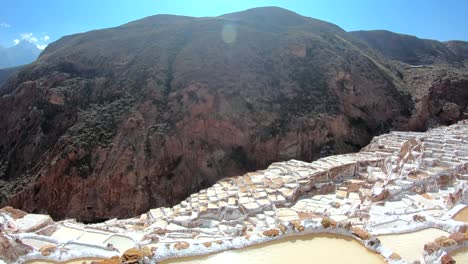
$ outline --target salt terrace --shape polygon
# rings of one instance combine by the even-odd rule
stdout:
[[[457,213],[464,210],[468,200],[468,121],[462,121],[452,126],[435,128],[427,132],[393,132],[374,138],[370,144],[357,153],[331,156],[310,163],[294,160],[274,163],[264,170],[248,173],[244,175],[222,179],[211,187],[194,194],[172,208],[156,208],[136,218],[118,220],[114,219],[99,224],[85,224],[70,220],[55,222],[47,215],[27,214],[21,211],[7,207],[0,210],[0,259],[7,263],[41,263],[46,260],[55,261],[68,261],[76,259],[90,263],[99,259],[107,259],[108,263],[155,263],[170,258],[213,253],[233,248],[238,248],[291,236],[315,233],[325,233],[350,236],[356,239],[366,247],[380,254],[388,263],[406,263],[416,260],[425,263],[438,263],[451,260],[450,253],[468,246],[468,219],[452,219]],[[389,236],[424,230],[434,235],[423,235],[420,246],[409,254],[390,241]]]

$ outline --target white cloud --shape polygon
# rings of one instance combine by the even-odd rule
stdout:
[[[11,26],[11,25],[5,22],[1,22],[0,25],[0,27],[6,28],[10,28]]]
[[[37,38],[34,37],[33,38],[33,33],[24,33],[20,34],[22,40],[26,40],[30,42],[37,42]],[[32,39],[34,38],[34,40]]]
[[[49,41],[51,36],[45,35],[42,37],[35,37],[33,33],[23,33],[21,34],[20,35],[20,39],[15,39],[13,40],[16,46],[19,42],[23,41],[27,41],[35,45],[36,45],[37,48],[42,50],[45,49],[48,44],[49,43],[43,43]]]
[[[20,33],[21,40],[25,40],[29,42],[35,44],[33,43],[38,43],[39,41],[39,39],[33,36],[33,33],[22,33],[21,35]],[[16,40],[14,40],[15,42],[16,44]]]
[[[37,44],[36,47],[41,50],[44,50],[47,46],[49,44],[45,44],[43,45]]]

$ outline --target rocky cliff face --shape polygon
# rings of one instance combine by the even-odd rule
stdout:
[[[382,30],[374,31],[361,31],[349,32],[354,36],[365,42],[366,44],[382,53],[388,59],[399,65],[400,76],[413,95],[414,108],[409,123],[409,129],[417,130],[435,126],[441,124],[448,125],[457,120],[467,118],[468,114],[466,99],[468,95],[467,82],[468,42],[458,41],[439,42],[434,40],[420,39],[416,37]]]
[[[147,211],[151,207],[171,205],[222,178],[265,167],[275,161],[294,158],[309,161],[325,155],[354,151],[368,143],[372,136],[393,129],[423,129],[441,123],[451,123],[464,117],[467,105],[468,77],[463,64],[439,64],[435,61],[430,68],[416,69],[388,59],[364,41],[332,24],[309,18],[278,8],[259,8],[212,18],[197,18],[161,15],[146,18],[114,28],[67,36],[49,45],[38,60],[10,78],[0,91],[0,201],[31,212],[47,212],[56,218],[75,217],[84,221],[130,216]]]
[[[14,74],[20,70],[21,70],[22,67],[20,65],[19,67],[15,67],[9,68],[0,69],[0,90],[3,85],[8,79],[9,78]]]

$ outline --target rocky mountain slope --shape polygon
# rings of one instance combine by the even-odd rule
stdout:
[[[466,51],[461,51],[457,54],[456,50],[466,42],[451,42],[452,45],[434,40],[425,39],[421,39],[414,36],[401,34],[383,30],[372,30],[370,31],[356,31],[349,33],[363,40],[371,47],[379,51],[388,58],[415,65],[428,64],[447,64],[457,66],[462,66],[466,55]],[[457,48],[450,48],[450,46],[455,47]]]
[[[12,47],[6,48],[0,46],[0,68],[8,68],[31,63],[38,57],[41,51],[33,44],[24,40]]]
[[[21,66],[17,66],[19,67],[15,67],[0,69],[0,90],[3,84],[3,83],[7,81],[10,76],[11,78],[11,76],[22,68]]]
[[[464,65],[466,56],[463,44],[449,50],[456,58],[456,63],[444,63],[434,60],[423,68],[413,68],[374,47],[357,35],[348,33],[333,24],[305,17],[283,9],[270,7],[253,9],[211,18],[198,18],[164,15],[152,16],[117,27],[63,37],[47,47],[38,60],[11,77],[0,90],[0,202],[32,212],[47,212],[55,218],[75,217],[83,221],[97,221],[108,218],[132,216],[154,207],[171,205],[225,177],[265,168],[274,161],[297,159],[309,161],[325,155],[354,151],[368,143],[373,136],[392,129],[421,130],[439,124],[449,124],[466,117],[468,97],[468,75]]]
[[[439,42],[434,40],[420,39],[413,36],[378,30],[379,31],[362,31],[350,32],[353,36],[357,37],[371,47],[377,50],[398,67],[405,85],[411,90],[414,105],[414,109],[409,124],[409,128],[417,130],[443,124],[448,125],[457,120],[468,118],[468,112],[466,100],[467,96],[468,42],[458,41]]]

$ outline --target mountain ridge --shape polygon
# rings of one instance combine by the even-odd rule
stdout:
[[[454,63],[454,66],[459,66],[463,65],[463,60],[468,54],[468,53],[459,54],[461,57],[456,54],[447,46],[450,41],[446,42],[441,42],[436,40],[426,39],[422,39],[412,35],[402,34],[384,30],[369,30],[367,31],[362,30],[348,32],[364,41],[373,48],[377,50],[390,59],[404,62],[410,64]],[[468,42],[458,41],[460,42],[451,42],[455,45],[463,45],[463,43],[468,46]]]
[[[25,40],[23,40],[14,46],[6,48],[0,46],[0,68],[8,68],[15,67],[27,64],[32,62],[38,57],[41,52],[35,45]]]

